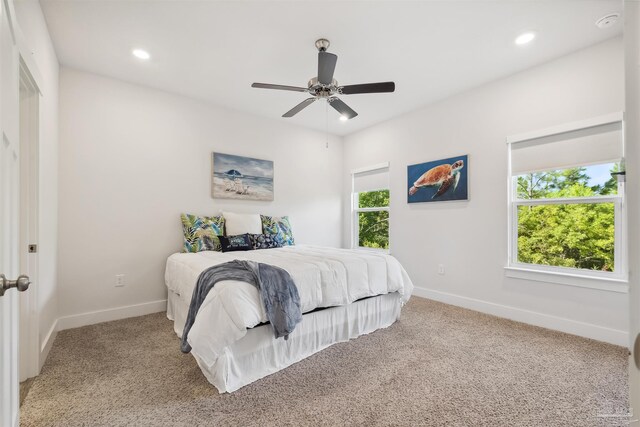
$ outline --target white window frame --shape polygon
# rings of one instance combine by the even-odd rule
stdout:
[[[518,199],[517,194],[517,176],[513,176],[511,161],[512,144],[553,136],[614,123],[622,123],[621,142],[624,157],[624,125],[622,112],[607,115],[529,133],[507,137],[508,152],[508,259],[505,274],[509,277],[618,292],[628,293],[627,234],[627,225],[624,182],[618,182],[618,195],[608,196],[537,199]],[[614,203],[615,240],[614,253],[614,272],[607,272],[575,268],[523,263],[518,261],[518,207],[557,204],[587,204],[590,203]]]
[[[357,169],[351,171],[351,248],[365,251],[369,251],[391,253],[391,228],[389,223],[389,249],[379,248],[371,248],[359,246],[359,212],[372,212],[385,211],[389,213],[389,221],[390,219],[390,213],[391,199],[388,207],[359,208],[359,193],[355,191],[355,177],[357,174],[389,168],[389,162],[388,162]],[[387,188],[383,188],[371,190],[369,191],[385,190],[389,190],[390,184]]]

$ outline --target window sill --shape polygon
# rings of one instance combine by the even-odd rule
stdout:
[[[542,282],[600,290],[621,293],[628,293],[628,280],[610,277],[597,277],[578,274],[551,271],[547,271],[524,267],[509,266],[504,268],[506,277]]]

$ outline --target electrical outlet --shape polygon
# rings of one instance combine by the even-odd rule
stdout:
[[[125,285],[125,276],[124,274],[120,274],[115,276],[115,287],[124,287]]]
[[[438,274],[440,275],[444,275],[445,273],[445,268],[443,264],[439,264],[438,267]]]

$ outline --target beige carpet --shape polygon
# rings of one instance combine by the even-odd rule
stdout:
[[[208,384],[191,356],[182,354],[171,323],[162,313],[65,331],[58,335],[42,373],[34,382],[22,408],[22,426],[294,426],[318,425],[387,426],[606,426],[625,425],[624,418],[604,418],[597,415],[627,413],[627,352],[623,348],[529,326],[414,297],[404,310],[402,319],[391,327],[346,343],[336,345],[284,370],[230,394],[220,395]]]

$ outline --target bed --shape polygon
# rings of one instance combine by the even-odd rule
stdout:
[[[167,261],[165,279],[168,290],[167,317],[174,322],[174,332],[181,337],[194,287],[201,272],[212,266],[236,259],[260,262],[283,268],[292,276],[299,293],[303,319],[287,339],[275,339],[256,288],[248,283],[233,281],[219,282],[207,296],[197,315],[187,339],[192,348],[191,352],[208,381],[222,393],[235,391],[248,384],[293,364],[333,344],[346,341],[391,325],[399,318],[401,308],[408,300],[413,289],[412,282],[399,262],[390,255],[376,252],[298,245],[279,248],[227,253],[212,251],[172,254]]]

